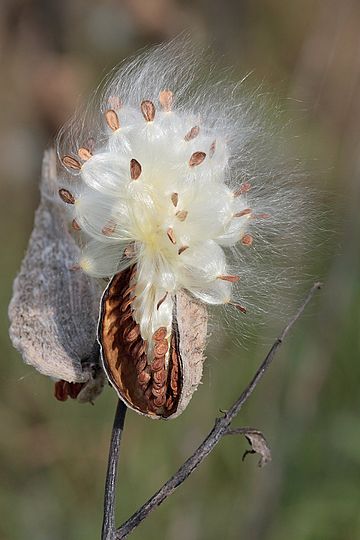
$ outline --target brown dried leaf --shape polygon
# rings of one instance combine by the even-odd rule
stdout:
[[[41,202],[36,212],[34,227],[20,271],[13,284],[13,296],[9,307],[10,329],[10,337],[14,346],[22,354],[24,361],[37,369],[40,373],[70,382],[87,382],[90,376],[89,369],[82,366],[82,361],[90,356],[96,336],[96,325],[100,292],[98,286],[82,272],[75,272],[71,270],[79,256],[79,249],[69,232],[64,217],[62,204],[57,202],[54,196],[57,190],[55,153],[49,150],[44,156],[41,186]]]

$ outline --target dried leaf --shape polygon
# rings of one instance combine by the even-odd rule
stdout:
[[[57,189],[56,174],[56,160],[54,151],[48,151],[44,156],[41,186],[41,202],[36,212],[34,226],[20,271],[13,284],[13,296],[9,307],[10,335],[13,345],[22,355],[25,362],[33,366],[42,374],[70,382],[88,382],[91,378],[89,365],[81,364],[90,357],[96,337],[96,325],[100,292],[97,284],[83,273],[71,269],[79,258],[79,249],[69,232],[63,213],[63,208],[55,197]]]
[[[246,427],[242,428],[229,429],[226,433],[228,435],[244,435],[248,441],[251,447],[251,450],[247,450],[244,454],[242,460],[244,461],[245,457],[249,454],[254,454],[256,453],[260,455],[260,459],[258,463],[258,467],[263,467],[272,460],[271,453],[270,449],[266,440],[264,436],[261,431],[251,428]]]

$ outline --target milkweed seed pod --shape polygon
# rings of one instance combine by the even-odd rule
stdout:
[[[63,209],[54,195],[57,191],[56,162],[55,152],[45,152],[42,172],[41,193],[41,201],[35,217],[34,227],[22,265],[13,287],[13,296],[9,307],[10,335],[13,344],[22,355],[25,362],[33,366],[41,373],[51,377],[58,381],[55,386],[55,394],[58,399],[76,398],[81,402],[92,402],[100,393],[104,384],[104,377],[102,369],[96,362],[96,353],[93,349],[96,336],[96,324],[101,291],[96,283],[86,274],[74,271],[73,267],[79,256],[79,249],[69,232]]]
[[[267,295],[259,259],[265,259],[266,246],[274,245],[274,231],[281,232],[283,245],[294,221],[286,210],[297,205],[301,213],[300,198],[293,188],[288,189],[277,166],[279,161],[271,148],[272,133],[263,128],[261,106],[255,101],[238,100],[235,85],[216,84],[209,78],[199,82],[203,68],[181,39],[141,55],[111,74],[101,95],[95,96],[91,106],[77,115],[59,134],[58,147],[61,176],[58,194],[68,209],[73,226],[82,236],[84,244],[79,264],[83,272],[91,276],[110,280],[102,298],[98,337],[101,347],[103,366],[110,382],[127,405],[153,418],[173,418],[183,410],[201,379],[207,324],[206,305],[222,306],[237,313],[246,313],[245,292],[249,285]],[[293,169],[289,175],[290,183],[294,175]]]

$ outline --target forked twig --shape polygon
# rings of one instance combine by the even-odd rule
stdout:
[[[125,405],[118,405],[118,409],[116,414],[110,450],[106,489],[110,492],[105,494],[104,521],[108,536],[104,536],[104,527],[102,540],[121,540],[125,538],[156,508],[175,491],[175,490],[199,465],[209,454],[223,437],[229,433],[229,426],[253,392],[272,362],[278,349],[294,325],[301,316],[316,291],[321,288],[321,283],[315,283],[312,287],[299,309],[290,320],[274,343],[252,379],[240,396],[223,417],[216,419],[214,427],[197,449],[178,470],[147,502],[116,530],[114,528],[114,510],[116,467],[120,443],[120,438],[123,427],[123,420],[126,409]],[[119,431],[117,420],[121,420],[119,409],[123,406],[122,423]]]

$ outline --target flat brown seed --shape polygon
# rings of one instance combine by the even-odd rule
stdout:
[[[70,168],[74,170],[80,170],[81,168],[79,161],[72,157],[68,155],[66,155],[62,157],[62,162],[64,166]]]
[[[158,301],[156,309],[159,310],[159,309],[162,304],[166,299],[168,295],[168,292],[166,292],[164,296]]]
[[[210,147],[209,152],[209,157],[212,158],[215,152],[216,148],[216,141],[213,141]]]
[[[164,90],[159,93],[159,101],[162,107],[165,112],[169,112],[171,111],[173,98],[173,93],[169,90]]]
[[[148,122],[152,122],[154,120],[155,114],[155,107],[153,103],[149,100],[145,100],[141,102],[141,110],[145,120]]]
[[[89,149],[88,149],[84,147],[80,147],[78,150],[78,154],[81,160],[85,161],[89,160],[92,156],[92,154]]]
[[[163,395],[158,397],[154,400],[154,405],[157,407],[163,407],[166,401],[166,395]]]
[[[198,136],[200,130],[199,126],[193,126],[190,131],[185,135],[184,140],[188,142],[188,141],[192,140]]]
[[[199,152],[194,152],[191,156],[189,162],[190,167],[194,167],[200,165],[204,160],[207,154],[201,151],[197,151]]]
[[[106,122],[111,130],[115,131],[120,128],[120,124],[118,116],[114,109],[108,109],[105,113],[105,118]]]
[[[138,378],[137,378],[139,383],[142,385],[143,385],[149,382],[150,378],[150,374],[145,371],[141,371],[143,372],[139,373]]]
[[[165,363],[164,356],[159,356],[161,357],[155,357],[151,364],[151,370],[155,372],[164,369]]]
[[[140,177],[142,170],[141,164],[135,159],[131,159],[130,164],[130,175],[132,180],[136,180]]]
[[[233,283],[238,282],[240,278],[239,276],[235,275],[221,275],[217,277],[219,279]]]
[[[153,340],[156,341],[162,341],[165,339],[167,332],[167,331],[166,327],[159,327],[154,333],[152,337]]]
[[[252,213],[252,210],[249,208],[248,208],[236,213],[235,213],[233,217],[237,217],[235,218],[242,217],[248,215]]]
[[[136,340],[140,335],[139,325],[138,324],[131,330],[130,330],[126,336],[126,341],[128,342],[132,342]]]
[[[62,188],[60,189],[59,190],[59,195],[60,197],[63,201],[64,202],[68,204],[75,204],[75,200],[74,196],[66,189]]]
[[[168,349],[168,344],[166,340],[160,342],[159,343],[158,341],[154,347],[154,355],[155,357],[159,357],[163,356],[167,353]]]
[[[174,192],[171,196],[171,200],[174,206],[176,207],[178,203],[178,193]]]
[[[235,198],[240,196],[245,193],[247,193],[251,188],[251,184],[248,182],[244,182],[246,183],[241,184],[239,188],[233,193],[233,195]]]
[[[162,386],[165,384],[167,378],[167,374],[165,369],[163,370],[161,370],[154,372],[153,377],[154,382],[159,385]]]
[[[124,250],[124,253],[125,257],[129,258],[129,259],[134,257],[135,255],[135,249],[133,244],[129,244]]]
[[[185,245],[184,245],[180,247],[178,251],[178,253],[180,256],[183,252],[189,248],[189,246]]]
[[[116,223],[113,221],[109,221],[102,229],[102,231],[101,231],[104,236],[111,236],[114,232],[116,228]]]
[[[176,244],[176,238],[174,233],[173,228],[169,227],[167,231],[167,235],[170,241],[174,244]]]
[[[253,238],[250,234],[246,234],[242,237],[241,241],[243,245],[247,246],[251,246],[253,242]]]
[[[247,311],[245,307],[240,304],[236,303],[232,303],[230,304],[236,308],[236,309],[242,313],[246,314]]]
[[[136,369],[138,373],[142,372],[145,368],[147,364],[147,360],[146,356],[142,356],[137,362],[136,365]]]
[[[73,219],[71,225],[73,230],[80,231],[81,229],[81,228],[77,221],[75,220],[77,219]]]
[[[184,210],[180,211],[179,211],[175,214],[178,219],[182,222],[185,220],[188,214],[188,211]]]

